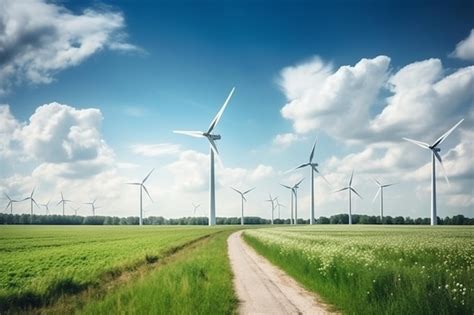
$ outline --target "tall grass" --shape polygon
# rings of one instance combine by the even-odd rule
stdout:
[[[232,285],[232,275],[227,255],[227,245],[226,240],[230,232],[222,232],[181,251],[170,261],[159,267],[154,271],[143,276],[139,279],[131,282],[106,295],[103,299],[87,301],[87,306],[78,313],[89,314],[231,314],[235,312],[237,302]]]
[[[318,293],[323,299],[339,308],[343,313],[352,314],[474,314],[474,250],[474,228],[431,228],[337,227],[306,228],[285,228],[245,231],[244,239],[261,254],[280,267],[310,290]]]

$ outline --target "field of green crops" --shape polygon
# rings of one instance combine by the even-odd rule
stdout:
[[[260,253],[284,270],[309,289],[317,293],[326,301],[335,306],[344,313],[357,314],[474,314],[474,229],[470,227],[408,227],[319,226],[311,227],[258,229],[245,231],[244,239]]]
[[[133,227],[35,226],[6,226],[0,228],[0,312],[18,307],[36,307],[52,303],[66,293],[76,293],[117,277],[122,273],[150,263],[154,263],[186,244],[223,230],[223,228],[189,227]]]

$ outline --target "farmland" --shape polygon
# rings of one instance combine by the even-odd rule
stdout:
[[[244,239],[261,254],[280,267],[310,290],[319,294],[323,299],[339,308],[343,313],[360,314],[472,314],[474,310],[474,232],[473,228],[383,227],[349,227],[320,226],[316,227],[280,228],[250,230],[244,232]]]
[[[0,304],[3,309],[14,309],[18,307],[39,307],[54,303],[65,294],[77,293],[93,288],[118,277],[123,273],[135,270],[141,266],[156,263],[188,244],[225,230],[225,228],[214,228],[196,227],[192,228],[180,227],[147,227],[143,228],[133,227],[61,227],[57,226],[41,227],[1,227],[0,232]]]

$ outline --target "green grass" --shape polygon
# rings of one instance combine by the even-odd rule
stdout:
[[[116,289],[97,301],[88,301],[86,307],[77,313],[92,314],[231,314],[235,312],[237,303],[232,284],[232,275],[227,255],[227,238],[231,231],[216,234],[179,253],[169,261],[160,266],[153,272],[145,274],[137,280]]]
[[[402,227],[318,226],[313,227],[281,228],[250,230],[244,232],[244,239],[260,253],[280,267],[310,290],[316,292],[326,301],[346,314],[474,314],[474,229],[470,227]]]
[[[155,263],[188,243],[223,230],[222,228],[193,227],[127,227],[31,226],[0,226],[0,313],[20,307],[27,308],[52,304],[64,295],[76,294],[85,290],[116,278],[123,273],[147,264]]]

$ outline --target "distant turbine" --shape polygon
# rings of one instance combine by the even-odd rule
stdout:
[[[244,201],[247,201],[245,197],[245,195],[255,189],[256,188],[253,188],[244,192],[242,192],[232,187],[231,188],[239,194],[240,194],[241,198],[241,225],[244,225]]]
[[[7,210],[9,206],[10,208],[10,213],[13,214],[13,203],[18,202],[20,201],[12,199],[11,199],[8,194],[4,193],[4,194],[9,201],[6,207],[5,206],[5,210]]]
[[[314,153],[315,151],[316,141],[315,141],[310,154],[309,158],[309,162],[307,163],[302,164],[292,170],[292,171],[309,166],[311,170],[311,190],[310,211],[310,223],[311,225],[315,223],[314,220],[315,211],[314,210],[314,178],[315,172],[319,174],[328,184],[330,186],[331,186],[325,177],[321,174],[317,168],[318,167],[318,163],[313,162]]]
[[[80,208],[80,206],[76,207],[74,207],[72,208],[74,212],[74,215],[77,216],[77,212]]]
[[[50,199],[46,204],[41,204],[39,205],[45,207],[46,213],[46,215],[49,215],[49,205],[51,201]]]
[[[131,183],[127,183],[127,184],[132,185],[136,185],[140,186],[140,208],[139,225],[142,226],[143,224],[143,210],[142,203],[143,205],[142,198],[142,193],[144,189],[146,193],[152,202],[153,202],[153,200],[150,195],[147,189],[144,184],[154,170],[153,168],[148,174],[142,181],[142,182]]]
[[[280,203],[278,198],[276,198],[278,210],[278,219],[281,219],[280,213],[281,209],[281,207],[285,207],[284,205]]]
[[[438,146],[462,123],[464,119],[461,119],[458,123],[438,138],[431,146],[428,144],[420,141],[414,140],[407,138],[402,138],[405,140],[415,144],[425,149],[431,150],[432,160],[432,165],[431,188],[431,225],[437,225],[437,215],[436,192],[436,164],[435,160],[437,159],[440,164],[442,170],[446,181],[449,186],[449,180],[448,178],[442,162],[442,159],[439,153],[441,150]]]
[[[196,213],[197,210],[200,206],[200,204],[195,205],[194,202],[192,205],[194,209],[194,210],[193,212],[195,217]]]
[[[73,201],[64,199],[63,193],[61,191],[61,199],[57,204],[57,205],[62,204],[62,214],[64,217],[65,213],[65,205],[67,202],[71,202]]]
[[[101,207],[96,207],[95,204],[96,200],[97,202],[97,197],[93,202],[85,203],[83,204],[89,205],[91,206],[92,212],[92,216],[95,216],[96,215],[95,210]]]
[[[277,198],[278,197],[272,198],[271,194],[269,194],[269,198],[268,200],[264,200],[271,203],[272,210],[271,211],[271,223],[273,226],[274,222],[274,213],[275,205],[274,203]]]
[[[350,226],[352,224],[351,197],[351,192],[354,192],[358,197],[362,199],[362,196],[352,187],[352,183],[354,172],[353,170],[348,185],[349,186],[340,189],[334,192],[338,192],[346,190],[350,191],[349,192],[349,209],[348,207],[349,215],[349,222]]]
[[[298,218],[297,211],[297,190],[299,187],[299,186],[304,179],[304,178],[292,186],[289,186],[281,184],[284,187],[288,189],[290,189],[291,199],[291,224],[297,224],[297,216]],[[293,216],[293,203],[294,205],[294,219]],[[294,199],[294,203],[293,201]]]
[[[374,202],[380,192],[380,214],[381,222],[383,225],[383,189],[390,186],[395,185],[395,183],[387,184],[381,184],[377,179],[373,178],[374,181],[379,188],[377,191],[377,192],[374,197],[372,202]]]
[[[209,193],[210,204],[209,213],[209,225],[215,225],[216,223],[215,191],[214,158],[214,153],[218,158],[219,154],[215,141],[221,139],[221,136],[216,134],[212,134],[213,129],[215,128],[221,118],[223,113],[227,106],[234,92],[235,88],[233,88],[219,111],[212,121],[207,131],[206,132],[198,131],[173,131],[174,133],[186,135],[199,138],[205,138],[209,141],[210,147],[210,170]]]
[[[30,214],[33,215],[33,204],[35,204],[39,209],[39,207],[36,201],[33,197],[33,196],[35,189],[36,188],[34,188],[31,193],[29,197],[23,199],[22,201],[30,200]]]

